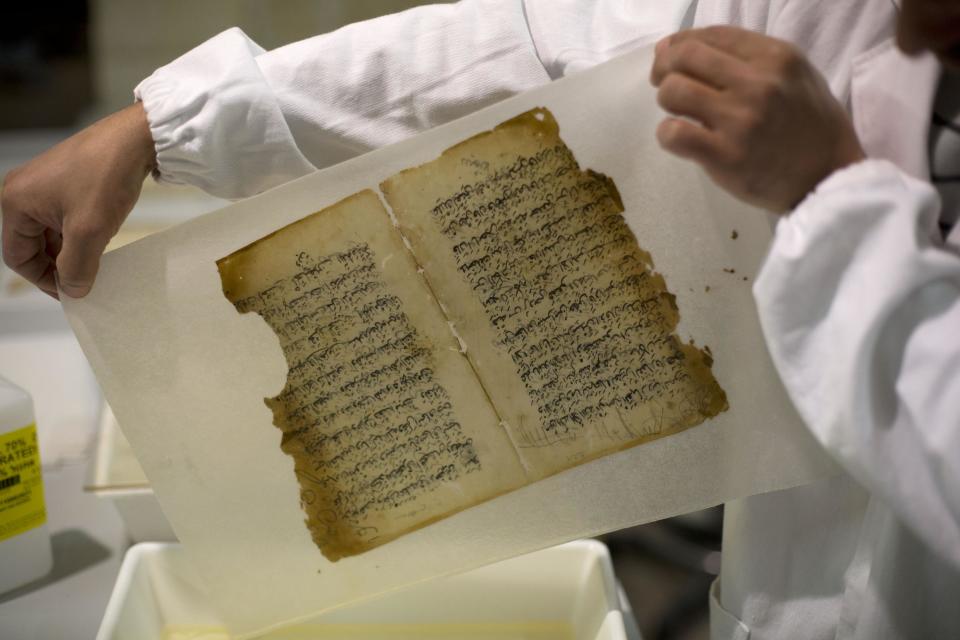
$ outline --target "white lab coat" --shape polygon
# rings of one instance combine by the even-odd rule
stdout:
[[[469,0],[456,5],[426,7],[355,25],[266,53],[237,30],[226,31],[155,73],[138,86],[157,146],[160,180],[193,184],[222,197],[245,196],[465,114],[517,92],[592,65],[686,25],[735,24],[795,42],[825,74],[835,95],[850,108],[868,155],[896,162],[868,161],[832,175],[789,216],[779,222],[771,252],[756,283],[755,293],[767,342],[790,394],[815,436],[842,465],[846,474],[801,488],[739,500],[727,505],[722,574],[712,593],[711,625],[714,638],[960,638],[960,273],[960,233],[956,229],[945,247],[936,237],[936,198],[932,187],[905,174],[926,178],[926,133],[938,68],[930,57],[909,61],[892,46],[895,9],[890,0],[659,0],[652,2],[617,0]]]

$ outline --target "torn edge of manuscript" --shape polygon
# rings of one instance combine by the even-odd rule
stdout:
[[[293,458],[307,527],[320,550],[331,561],[366,551],[458,511],[592,459],[695,426],[727,409],[726,395],[712,375],[710,354],[677,338],[677,302],[622,218],[623,204],[610,178],[579,167],[549,110],[538,107],[445,150],[437,159],[394,175],[380,184],[380,193],[367,189],[275,232],[217,261],[224,293],[240,312],[257,312],[275,332],[288,364],[287,384],[279,395],[266,401],[282,434],[281,449]]]

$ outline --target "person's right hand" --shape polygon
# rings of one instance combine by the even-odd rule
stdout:
[[[716,184],[744,202],[779,213],[787,213],[832,173],[862,160],[866,157],[848,113],[832,94],[826,80],[800,50],[788,42],[729,25],[682,31],[658,42],[650,80],[658,89],[657,102],[670,115],[659,124],[656,137],[664,149],[699,164]]]
[[[2,212],[2,249],[4,262],[12,269],[50,295],[57,297],[57,281],[63,292],[72,297],[82,297],[91,290],[103,251],[137,201],[145,178],[156,165],[154,145],[142,105],[137,103],[96,123],[7,174],[0,196]]]

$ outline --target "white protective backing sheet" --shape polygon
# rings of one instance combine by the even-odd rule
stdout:
[[[341,164],[106,254],[93,293],[81,300],[64,299],[64,307],[124,432],[136,452],[173,527],[208,584],[214,604],[237,635],[243,636],[411,583],[459,571],[563,542],[711,506],[734,498],[800,485],[836,471],[794,412],[765,350],[750,290],[771,234],[766,217],[721,193],[696,166],[669,156],[658,147],[653,131],[662,117],[647,79],[653,51],[646,48],[498,104],[417,137]],[[562,135],[582,167],[609,175],[620,189],[627,222],[678,300],[681,337],[712,348],[715,376],[728,395],[730,409],[700,426],[580,466],[472,508],[355,557],[329,564],[314,544],[304,524],[292,459],[280,451],[280,436],[262,399],[280,392],[287,369],[276,336],[257,314],[240,315],[223,295],[215,261],[269,233],[405,169],[435,159],[445,148],[538,105],[552,110]]]

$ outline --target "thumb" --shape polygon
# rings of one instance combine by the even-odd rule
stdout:
[[[100,258],[109,240],[110,236],[106,229],[83,227],[69,229],[64,227],[62,247],[56,261],[59,290],[73,298],[79,298],[87,295],[92,287],[99,266]]]

